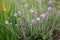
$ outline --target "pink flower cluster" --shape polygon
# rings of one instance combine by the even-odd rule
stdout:
[[[30,13],[37,14],[37,11],[32,9],[30,9]]]
[[[10,25],[8,24],[12,25],[12,22],[10,22],[7,20],[5,20],[5,24],[8,25]]]
[[[36,17],[38,18],[32,20],[32,23],[37,23],[35,22],[40,21],[40,17]]]
[[[56,8],[48,7],[48,11],[54,11],[55,9]]]
[[[17,15],[21,15],[21,11],[16,12],[18,13],[14,13],[14,17],[17,17]]]
[[[21,15],[21,11],[18,11],[16,14],[15,12],[13,16],[16,17],[18,16],[16,15]],[[7,25],[11,24],[9,25],[12,25],[12,22],[10,22],[7,20],[5,20],[5,24]]]
[[[48,13],[43,13],[45,14],[41,14],[39,18],[38,16],[35,20],[33,18],[32,23],[35,23],[41,20],[41,18],[46,18],[44,17],[48,16]]]

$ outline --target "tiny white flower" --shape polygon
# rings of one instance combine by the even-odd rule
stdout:
[[[18,11],[18,14],[21,14],[21,11]]]

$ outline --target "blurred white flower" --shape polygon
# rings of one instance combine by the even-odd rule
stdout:
[[[10,22],[10,25],[12,25],[12,22]]]
[[[34,10],[32,9],[30,9],[30,13],[34,13]]]
[[[15,18],[17,15],[17,13],[14,13]]]
[[[34,11],[34,14],[37,14],[37,11]]]
[[[21,11],[18,11],[18,14],[21,14]]]
[[[6,19],[5,24],[8,25],[9,23],[8,19],[7,21]]]
[[[24,7],[27,8],[28,6],[28,4],[24,3]]]
[[[47,2],[51,5],[53,3],[52,0],[49,0],[49,2]]]

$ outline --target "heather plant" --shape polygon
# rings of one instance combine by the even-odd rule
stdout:
[[[6,0],[0,0],[0,6],[1,4],[0,9],[1,7],[0,12],[0,40],[54,40],[52,36],[53,35],[53,31],[57,29],[58,30],[60,30],[60,27],[59,29],[60,25],[60,10],[59,12],[60,8],[59,6],[60,6],[59,2],[60,2],[59,0],[8,0],[10,1]],[[54,39],[57,40],[59,39]]]

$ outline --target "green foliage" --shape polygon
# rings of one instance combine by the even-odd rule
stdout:
[[[48,0],[40,0],[40,2],[36,2],[35,0],[27,1],[29,0],[8,0],[10,1],[6,0],[3,1],[1,0],[0,3],[1,6],[0,7],[1,8],[0,11],[0,40],[19,40],[17,39],[22,40],[39,40],[37,39],[42,40],[49,40],[47,39],[52,40],[53,40],[52,35],[52,34],[55,29],[60,29],[59,27],[60,27],[59,23],[60,25],[60,16],[58,16],[58,14],[59,10],[57,8],[59,8],[59,4],[58,2],[57,4],[55,0],[53,0],[53,4],[51,5],[48,4]],[[49,13],[47,14],[49,15],[44,18],[42,18],[40,17],[41,14],[45,13],[43,14]],[[56,8],[54,11],[50,11],[49,12],[48,7],[51,7]],[[32,9],[38,12],[36,13],[38,14],[35,14],[30,12],[30,9]],[[10,21],[9,22],[9,23],[7,26],[5,23],[6,20]],[[42,20],[36,21],[36,19],[37,17],[41,18],[41,19]],[[30,22],[34,19],[35,19],[36,23],[34,23]],[[25,2],[28,6],[26,7],[24,7]],[[18,11],[21,11],[21,14],[18,14]],[[55,5],[57,5],[58,3],[58,6]],[[15,13],[15,17],[14,15]],[[10,24],[11,23],[13,24]]]

